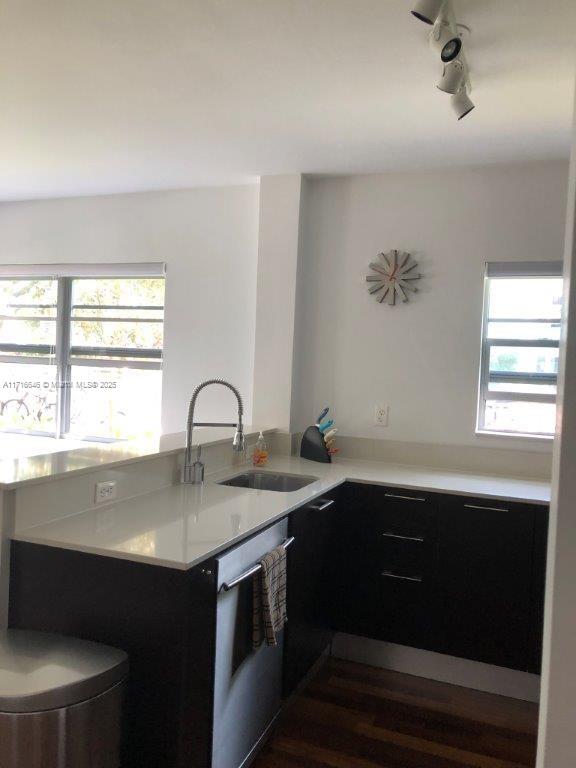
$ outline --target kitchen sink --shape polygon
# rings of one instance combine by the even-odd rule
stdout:
[[[248,471],[235,476],[229,479],[218,482],[222,485],[261,490],[283,492],[292,492],[300,489],[316,481],[318,478],[310,476],[296,475],[262,471]]]

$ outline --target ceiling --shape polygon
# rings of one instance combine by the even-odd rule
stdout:
[[[410,16],[411,0],[62,0],[0,0],[0,200],[242,183],[261,175],[297,172],[333,174],[568,156],[575,58],[576,2],[567,0],[453,0],[458,19],[474,28],[467,47],[476,110],[459,123],[453,116],[448,97],[435,89],[439,66],[427,43],[428,27]]]

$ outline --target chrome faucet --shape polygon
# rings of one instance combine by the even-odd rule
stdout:
[[[210,379],[199,384],[195,389],[190,400],[187,423],[187,439],[182,482],[190,484],[199,484],[203,482],[204,476],[204,465],[200,460],[200,449],[195,462],[192,462],[192,437],[194,427],[235,427],[235,432],[232,444],[234,452],[242,452],[245,445],[242,420],[243,414],[243,405],[242,398],[236,387],[222,379]],[[236,423],[201,422],[194,422],[194,414],[197,398],[201,390],[212,384],[222,385],[230,389],[236,396],[238,407],[238,419]]]

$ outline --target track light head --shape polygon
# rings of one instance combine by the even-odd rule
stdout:
[[[460,120],[472,111],[475,107],[474,103],[470,99],[467,87],[464,85],[457,93],[451,95],[451,105],[459,121]]]
[[[457,35],[446,42],[441,51],[441,58],[442,62],[447,63],[457,58],[462,50],[462,39]]]
[[[433,25],[439,16],[444,4],[444,0],[418,0],[412,11],[413,15],[420,20],[428,24]]]
[[[442,91],[451,94],[457,94],[465,83],[467,74],[465,66],[461,59],[457,58],[445,64],[443,74],[437,88]]]
[[[430,33],[430,44],[432,49],[440,53],[441,59],[445,64],[457,58],[462,48],[462,40],[459,33],[454,26],[441,16],[435,23]]]

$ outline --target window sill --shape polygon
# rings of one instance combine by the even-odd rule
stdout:
[[[475,435],[479,437],[488,437],[507,438],[516,440],[533,442],[532,441],[547,443],[552,443],[554,440],[554,435],[545,435],[526,433],[504,432],[475,429]]]

